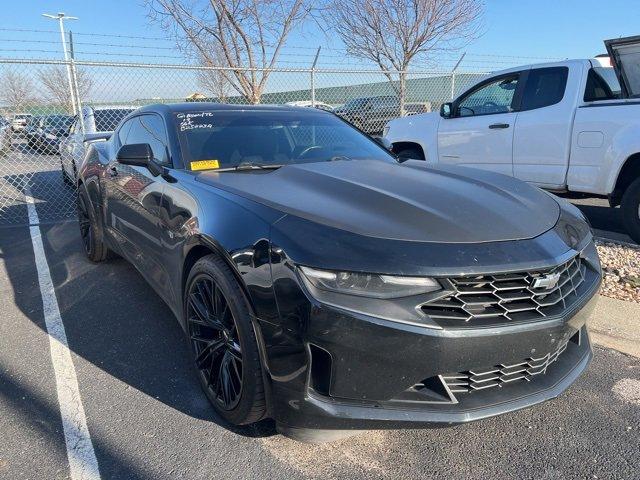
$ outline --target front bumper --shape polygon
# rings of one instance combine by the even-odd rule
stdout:
[[[591,361],[592,352],[585,324],[593,309],[600,278],[562,317],[537,322],[488,328],[434,330],[343,311],[320,304],[310,306],[305,331],[301,337],[286,339],[287,333],[279,330],[280,340],[269,353],[269,370],[274,380],[271,385],[271,414],[282,428],[355,430],[377,428],[424,427],[468,422],[521,409],[556,397],[572,384]],[[414,385],[447,374],[504,364],[513,364],[552,353],[565,342],[566,348],[543,374],[480,391],[453,395],[453,400],[438,394],[438,388],[424,396],[411,391]],[[278,375],[290,364],[292,356],[298,358],[302,367],[288,375]],[[283,346],[299,340],[305,347],[297,351]],[[263,329],[270,336],[273,325],[262,324]],[[325,364],[319,368],[314,368],[314,362]]]

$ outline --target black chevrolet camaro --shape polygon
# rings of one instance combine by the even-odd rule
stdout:
[[[248,424],[270,416],[282,433],[303,440],[329,439],[350,430],[428,426],[466,422],[520,409],[558,396],[579,376],[593,357],[585,324],[602,276],[590,228],[577,208],[518,180],[480,170],[429,166],[423,161],[398,162],[385,148],[329,112],[293,107],[187,104],[145,106],[125,118],[108,141],[92,144],[79,174],[78,209],[82,238],[88,258],[99,263],[115,252],[133,264],[172,310],[185,330],[201,385],[217,412],[232,424]]]

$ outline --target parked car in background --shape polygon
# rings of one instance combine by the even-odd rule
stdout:
[[[60,142],[59,149],[63,177],[65,181],[75,184],[78,169],[84,157],[86,144],[95,141],[100,141],[108,138],[108,134],[114,130],[123,118],[138,107],[132,106],[88,106],[82,108],[82,115],[76,116],[70,126],[66,137]]]
[[[593,357],[586,325],[602,276],[591,229],[576,207],[521,181],[494,173],[456,167],[426,168],[423,161],[400,162],[376,142],[332,114],[309,108],[184,103],[143,107],[125,119],[107,142],[92,143],[79,173],[78,204],[80,231],[86,256],[95,263],[106,259],[110,249],[130,261],[170,307],[185,331],[200,384],[218,414],[232,424],[249,424],[271,416],[280,432],[301,440],[328,440],[359,429],[413,427],[461,423],[522,409],[558,396],[578,378]]]
[[[386,123],[390,120],[399,116],[400,112],[400,105],[397,96],[377,96],[375,97],[365,97],[352,99],[344,105],[333,109],[333,112],[349,122],[365,133],[372,135],[376,135],[381,134]],[[405,105],[406,115],[412,115],[430,111],[430,104],[426,103],[409,103]]]
[[[43,116],[41,115],[33,115],[28,118],[24,127],[21,132],[22,136],[25,138],[27,147],[31,149],[35,149],[35,143],[34,143],[40,129],[41,129]]]
[[[61,114],[52,114],[54,115],[34,116],[25,129],[25,133],[28,147],[32,148],[39,152],[50,154],[54,154],[58,153],[59,145],[62,139],[67,136],[70,126],[73,121],[73,117]]]
[[[307,107],[311,107],[326,111],[333,111],[334,108],[331,105],[321,102],[316,101],[314,102],[310,101],[298,101],[286,102],[285,105],[292,106]]]
[[[23,131],[26,126],[28,121],[32,114],[26,113],[19,113],[13,115],[11,122],[11,127],[14,132],[19,132]]]
[[[579,192],[608,197],[611,207],[620,206],[627,231],[634,240],[640,242],[640,101],[640,67],[640,37],[618,39],[605,42],[613,63],[608,57],[523,66],[498,72],[466,91],[454,101],[443,105],[440,112],[401,118],[389,122],[383,135],[391,142],[395,153],[402,157],[424,159],[433,164],[440,163],[462,165],[500,172],[557,192]]]
[[[0,117],[0,153],[6,152],[11,148],[12,138],[12,132],[11,123],[3,117]]]

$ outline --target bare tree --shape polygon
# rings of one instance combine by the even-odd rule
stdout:
[[[0,101],[15,112],[22,110],[31,103],[33,103],[36,99],[33,83],[29,77],[19,73],[12,69],[6,68],[0,77]]]
[[[225,69],[215,68],[226,64],[224,57],[220,49],[212,51],[210,57],[216,60],[212,64],[210,59],[201,59],[200,62],[204,67],[209,67],[205,70],[199,70],[197,75],[199,84],[209,93],[213,95],[221,103],[226,103],[232,91],[232,84],[233,72]]]
[[[61,65],[57,65],[40,69],[38,73],[38,78],[44,88],[47,99],[54,104],[62,107],[70,114],[73,110],[73,104],[67,76],[66,67]],[[77,95],[82,99],[86,97],[91,89],[93,82],[85,70],[76,70],[77,86]]]
[[[476,37],[479,31],[483,6],[480,0],[333,0],[328,12],[328,23],[338,34],[346,46],[348,53],[356,57],[373,61],[378,65],[385,74],[398,95],[401,115],[405,115],[406,91],[406,72],[414,58],[438,51],[449,50]]]
[[[291,31],[300,25],[313,9],[314,0],[145,0],[152,18],[175,36],[181,46],[204,64],[232,68],[222,76],[229,80],[231,87],[252,104],[259,103],[270,74],[270,69],[274,67]]]

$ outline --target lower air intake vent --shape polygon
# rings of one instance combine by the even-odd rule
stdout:
[[[509,383],[519,381],[530,381],[534,376],[546,373],[550,365],[554,363],[567,348],[568,342],[563,342],[556,350],[541,357],[532,357],[527,359],[522,362],[514,364],[502,364],[492,367],[471,370],[454,374],[443,375],[442,378],[446,385],[453,394],[460,393],[469,393],[480,390],[496,387],[501,387]]]

